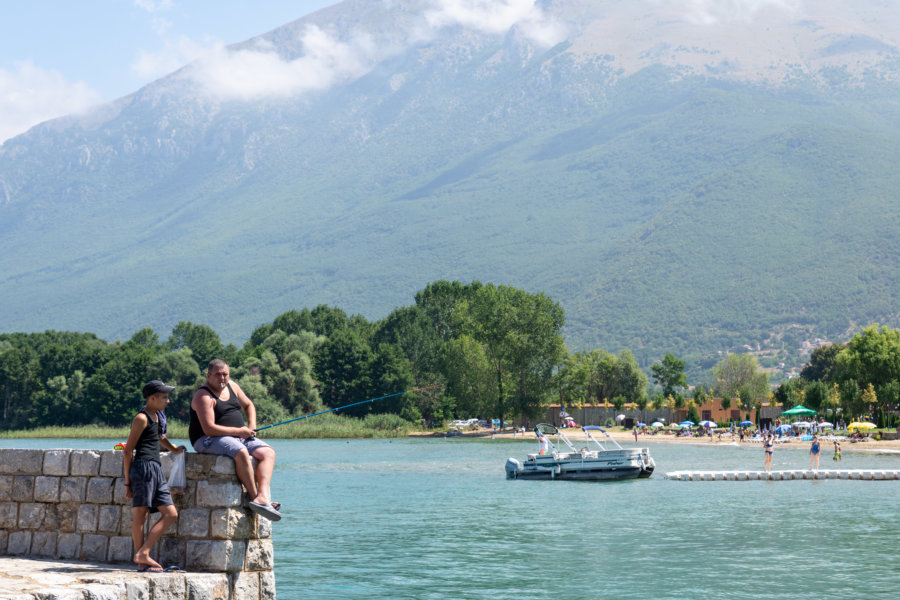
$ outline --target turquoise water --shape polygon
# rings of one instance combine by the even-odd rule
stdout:
[[[762,448],[653,443],[649,445],[658,470],[651,479],[616,482],[506,481],[503,466],[508,455],[520,458],[537,447],[534,442],[429,438],[383,440],[272,440],[278,454],[273,493],[284,505],[284,520],[273,525],[278,598],[516,598],[590,599],[639,598],[896,598],[900,592],[900,567],[896,565],[900,481],[675,482],[662,479],[663,472],[686,469],[760,469],[763,461]],[[845,451],[841,468],[900,469],[900,455],[859,454]],[[808,450],[776,448],[774,469],[808,468]],[[46,440],[0,440],[4,447],[51,447]],[[100,447],[97,441],[54,440],[56,447]],[[826,453],[821,468],[835,466]]]

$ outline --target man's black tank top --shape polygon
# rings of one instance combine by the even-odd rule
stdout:
[[[229,401],[222,401],[210,388],[205,385],[200,388],[208,391],[211,396],[215,399],[214,414],[214,423],[218,425],[229,427],[244,427],[245,423],[241,406],[236,394],[229,384],[226,385],[230,395]],[[204,433],[199,418],[195,410],[191,407],[190,412],[189,436],[192,446]]]
[[[160,447],[159,424],[151,419],[146,411],[140,411],[146,415],[148,419],[148,423],[138,439],[134,449],[134,461],[150,461],[160,463]]]

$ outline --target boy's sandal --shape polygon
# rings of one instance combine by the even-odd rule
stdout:
[[[159,566],[151,565],[147,564],[143,564],[136,570],[139,572],[146,572],[159,573],[163,572],[163,568]]]

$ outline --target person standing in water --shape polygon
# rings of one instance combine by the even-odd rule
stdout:
[[[770,433],[766,439],[764,444],[765,452],[765,458],[764,469],[767,473],[771,471],[773,456],[774,445],[774,441],[773,437]]]
[[[819,466],[820,448],[819,440],[817,435],[812,437],[813,438],[810,450],[811,460],[811,466],[810,470],[818,470]]]

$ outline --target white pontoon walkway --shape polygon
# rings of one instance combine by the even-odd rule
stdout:
[[[858,480],[900,480],[900,470],[880,470],[863,469],[859,470],[777,470],[768,472],[762,471],[679,471],[669,472],[664,475],[666,479],[681,481],[754,481],[758,480],[773,481],[796,480],[831,479]]]

